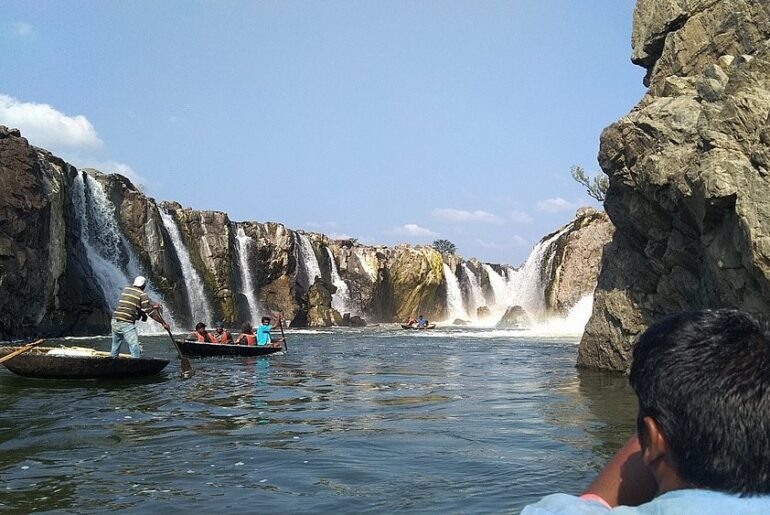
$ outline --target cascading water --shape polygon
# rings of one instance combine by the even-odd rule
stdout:
[[[85,247],[87,259],[109,309],[114,310],[123,288],[132,283],[134,276],[146,274],[139,264],[135,253],[120,230],[115,216],[115,207],[108,199],[100,183],[85,172],[79,172],[73,181],[72,196],[72,203],[81,228],[81,241]],[[167,307],[158,293],[148,285],[147,292],[150,299],[162,303],[164,320],[172,327],[176,327],[173,314]],[[138,326],[142,334],[157,332],[150,326],[143,324]]]
[[[464,262],[462,266],[464,273],[464,277],[467,283],[468,287],[467,289],[469,293],[468,306],[468,312],[471,318],[477,318],[478,307],[486,305],[481,287],[477,277]]]
[[[487,273],[490,285],[492,289],[494,298],[493,306],[502,306],[504,310],[508,305],[509,301],[508,300],[506,280],[499,274],[488,264],[483,264],[482,266]]]
[[[326,246],[326,250],[331,264],[331,278],[332,282],[337,289],[335,293],[332,296],[332,307],[341,314],[350,313],[350,294],[348,284],[339,276],[338,268],[333,255],[330,249]]]
[[[448,319],[451,321],[458,318],[463,319],[467,317],[467,313],[465,312],[461,289],[457,278],[452,270],[446,263],[442,263],[447,289],[447,303]]]
[[[120,240],[114,233],[114,227],[109,221],[113,214],[108,212],[106,206],[100,204],[101,196],[94,194],[102,188],[94,186],[96,182],[84,172],[79,172],[74,180],[72,192],[74,208],[81,227],[81,241],[86,250],[86,255],[94,276],[103,293],[103,297],[110,310],[114,310],[123,287],[131,283],[119,264],[121,256],[117,246]],[[86,182],[91,193],[89,203]]]
[[[546,306],[545,301],[545,288],[544,279],[549,276],[550,270],[554,255],[552,244],[568,229],[566,228],[549,238],[538,243],[530,254],[522,267],[517,270],[508,269],[508,292],[511,305],[520,305],[531,315],[537,317],[544,315]]]
[[[159,209],[161,219],[170,237],[181,266],[191,312],[191,320],[196,321],[202,321],[208,325],[212,323],[212,310],[204,292],[203,283],[198,273],[194,267],[188,249],[183,245],[180,232],[174,219],[166,210]]]
[[[250,317],[252,321],[258,320],[259,312],[257,299],[252,275],[248,259],[249,249],[254,242],[250,236],[246,235],[242,226],[235,224],[237,228],[236,233],[237,250],[242,289],[241,293],[245,296],[248,304]]]
[[[309,239],[306,235],[299,233],[295,233],[298,245],[295,246],[298,253],[297,260],[300,265],[301,273],[298,278],[299,282],[306,292],[314,283],[316,277],[322,277],[319,264],[311,243]]]

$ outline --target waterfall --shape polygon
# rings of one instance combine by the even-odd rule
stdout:
[[[507,283],[510,301],[510,305],[520,305],[530,314],[536,317],[542,315],[546,309],[545,298],[545,285],[544,281],[550,277],[550,269],[554,255],[552,244],[568,229],[566,228],[547,239],[543,240],[536,245],[521,268],[517,270],[507,269],[508,281]]]
[[[107,306],[113,311],[123,288],[132,282],[120,266],[121,254],[118,246],[120,239],[115,228],[114,217],[114,208],[110,209],[105,200],[100,184],[84,172],[79,172],[74,180],[72,192],[74,209],[80,225],[80,240],[86,249],[86,256]],[[86,184],[90,193],[90,202]],[[102,195],[96,193],[101,191]]]
[[[248,260],[249,247],[253,244],[253,239],[245,234],[243,227],[236,224],[237,230],[236,242],[242,289],[241,293],[246,297],[249,309],[250,320],[257,321],[259,315],[258,304],[252,275]]]
[[[297,258],[301,273],[298,279],[305,292],[314,284],[316,277],[322,277],[318,261],[309,238],[305,234],[295,233],[298,240],[297,250],[298,254]]]
[[[478,279],[475,275],[464,262],[462,266],[464,273],[465,279],[468,285],[468,290],[470,294],[469,298],[468,307],[469,315],[473,318],[477,318],[477,314],[478,308],[486,304],[484,298],[482,290]]]
[[[331,264],[331,278],[332,282],[337,289],[332,298],[332,307],[341,314],[350,313],[350,294],[348,284],[340,277],[334,257],[330,249],[326,246],[326,250]]]
[[[463,319],[467,317],[467,313],[465,311],[460,287],[458,279],[446,263],[442,263],[447,289],[447,303],[448,319],[451,321],[458,318]]]
[[[103,298],[110,311],[114,310],[123,288],[131,284],[136,275],[147,275],[140,264],[135,252],[119,228],[114,206],[107,197],[101,184],[95,179],[85,172],[77,172],[72,185],[72,201],[75,213],[80,225],[80,240],[85,249],[87,259],[94,277],[102,292]],[[163,318],[173,329],[176,325],[173,314],[165,304],[162,298],[148,283],[146,290],[151,301],[160,303],[163,308]],[[157,332],[157,327],[141,323],[138,327],[140,333],[145,334]]]
[[[494,300],[493,305],[497,307],[501,306],[505,309],[508,305],[507,287],[506,280],[499,274],[488,264],[483,264],[482,266],[487,273],[489,280],[489,282],[493,292]]]
[[[212,310],[204,292],[203,283],[198,273],[193,266],[189,251],[183,244],[179,230],[175,221],[171,214],[162,209],[159,209],[161,219],[170,237],[181,266],[191,312],[191,320],[195,322],[202,321],[208,325],[212,323]]]

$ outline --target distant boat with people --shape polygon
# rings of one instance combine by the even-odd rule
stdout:
[[[403,329],[412,330],[425,330],[434,329],[436,326],[436,324],[429,324],[423,327],[419,327],[415,324],[401,324],[401,328]]]

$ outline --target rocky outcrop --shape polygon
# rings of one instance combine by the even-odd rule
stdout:
[[[611,181],[604,206],[617,231],[605,252],[592,315],[580,345],[578,365],[624,371],[628,370],[635,337],[657,318],[681,310],[715,307],[741,308],[765,319],[770,313],[770,150],[770,9],[765,1],[663,0],[639,0],[634,16],[633,61],[647,68],[648,93],[632,112],[605,130],[601,136],[600,165]]]
[[[71,215],[70,184],[71,167],[49,153],[33,147],[15,130],[0,126],[0,339],[11,339],[32,336],[54,336],[60,334],[84,334],[100,330],[109,319],[109,313],[94,282],[88,266],[80,236],[80,227]]]
[[[549,311],[564,315],[582,298],[595,289],[605,246],[612,238],[614,227],[606,213],[588,207],[579,209],[574,220],[566,226],[561,235],[554,244],[550,276],[545,279],[545,298]]]

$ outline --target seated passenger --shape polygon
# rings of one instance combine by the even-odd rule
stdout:
[[[606,513],[641,514],[770,514],[770,458],[770,336],[759,322],[744,312],[724,309],[682,313],[662,320],[650,326],[640,337],[634,348],[629,380],[638,400],[636,433],[605,467],[582,495],[552,494],[522,509],[525,515]]]
[[[194,341],[200,343],[217,343],[216,339],[206,330],[206,326],[203,322],[196,323],[195,331],[189,334],[185,339],[189,341]]]
[[[235,344],[244,345],[255,346],[257,343],[257,339],[252,327],[249,322],[244,322],[242,326],[241,333]]]
[[[426,319],[421,315],[420,315],[417,321],[417,328],[422,329],[423,329],[427,328],[428,324],[428,320]]]
[[[214,337],[220,344],[230,344],[234,343],[231,335],[223,326],[223,322],[221,321],[216,322]]]
[[[257,340],[258,340],[257,344],[260,346],[280,346],[284,343],[284,338],[276,340],[272,340],[271,330],[274,328],[270,323],[272,318],[265,316],[261,320],[261,324],[258,329]],[[280,314],[276,316],[279,327],[281,323],[281,318]]]

